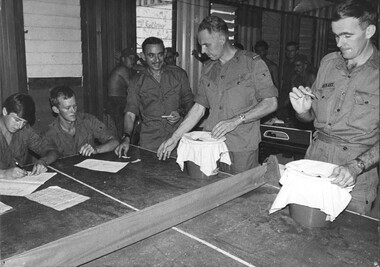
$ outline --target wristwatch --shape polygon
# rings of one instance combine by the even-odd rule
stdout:
[[[239,115],[240,122],[241,120],[244,125],[246,119],[246,115],[243,113]]]
[[[356,158],[355,161],[357,165],[357,166],[360,170],[360,173],[359,174],[363,173],[365,169],[365,165],[364,161],[359,158]]]

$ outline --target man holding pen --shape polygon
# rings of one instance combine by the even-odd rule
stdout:
[[[10,96],[5,100],[0,117],[0,179],[14,179],[23,177],[28,174],[26,170],[22,168],[20,164],[27,164],[28,150],[29,149],[39,155],[40,157],[34,164],[31,174],[36,175],[47,171],[47,166],[57,159],[58,153],[55,146],[50,143],[43,137],[36,133],[31,126],[35,120],[35,105],[33,100],[29,95],[16,93]]]

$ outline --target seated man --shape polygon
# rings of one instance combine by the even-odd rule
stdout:
[[[95,116],[89,114],[77,112],[77,106],[74,92],[70,87],[64,86],[59,86],[52,89],[50,93],[50,102],[52,110],[57,115],[57,119],[49,125],[49,129],[46,133],[46,138],[58,147],[59,157],[74,155],[79,153],[84,156],[112,151],[119,143],[118,138],[111,133],[102,122],[98,120]],[[101,143],[99,146],[96,141]]]
[[[304,55],[299,54],[295,57],[294,62],[294,73],[291,78],[291,81],[292,87],[297,87],[302,86],[311,88],[316,78],[316,76],[311,70],[309,67],[309,63],[307,57]]]
[[[124,118],[124,136],[120,145],[115,149],[115,153],[120,157],[127,154],[128,149],[136,115],[140,115],[141,121],[140,146],[152,150],[157,150],[161,143],[171,136],[193,104],[193,96],[186,72],[182,69],[176,66],[166,65],[164,62],[164,45],[161,39],[154,37],[149,37],[142,43],[142,57],[146,61],[146,65],[144,69],[136,74],[130,84]]]
[[[54,145],[50,144],[46,139],[35,132],[31,126],[35,120],[35,105],[33,100],[29,95],[16,93],[10,96],[5,100],[0,118],[0,177],[2,179],[14,179],[24,177],[29,173],[21,168],[19,164],[27,164],[28,149],[36,153],[41,157],[35,162],[31,174],[36,175],[47,171],[47,166],[58,158],[58,153]]]

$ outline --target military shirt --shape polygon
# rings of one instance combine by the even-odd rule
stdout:
[[[182,119],[174,125],[169,124],[167,119],[160,116],[168,115],[173,111],[178,111],[183,117],[193,104],[193,96],[188,78],[186,72],[178,66],[172,66],[164,65],[162,69],[161,78],[159,83],[146,69],[141,70],[134,76],[128,89],[127,103],[125,108],[125,112],[130,112],[136,115],[141,115],[140,146],[153,150],[157,150],[163,141],[169,138],[178,127]]]
[[[28,150],[29,149],[41,156],[44,156],[48,151],[52,150],[56,150],[56,147],[45,138],[37,133],[28,123],[27,125],[20,130],[13,134],[10,144],[8,145],[4,135],[0,132],[0,169],[8,169],[15,166],[15,161],[23,165],[27,164]]]
[[[264,62],[257,54],[243,50],[238,50],[232,59],[222,65],[219,60],[207,62],[203,68],[198,91],[194,101],[211,110],[203,130],[210,131],[221,121],[233,118],[251,109],[263,99],[278,96],[277,88],[273,84],[269,70],[267,66]],[[260,130],[260,120],[240,125],[234,130],[226,134],[226,145],[231,152],[239,152],[256,150],[261,139]]]
[[[312,89],[318,99],[313,101],[312,105],[312,109],[315,115],[314,125],[317,130],[325,134],[351,144],[358,144],[370,146],[376,143],[379,139],[379,51],[373,46],[374,51],[370,58],[362,65],[354,68],[351,72],[347,69],[345,61],[340,52],[330,53],[322,59],[320,68],[315,82]]]
[[[96,146],[95,140],[97,140],[101,143],[105,143],[112,138],[116,138],[106,126],[99,120],[94,116],[90,114],[77,112],[77,117],[75,123],[74,121],[76,131],[74,137],[62,129],[59,122],[58,118],[49,125],[49,130],[44,134],[49,141],[57,146],[60,157],[68,156],[78,154],[81,147],[86,144],[90,144],[92,147]]]

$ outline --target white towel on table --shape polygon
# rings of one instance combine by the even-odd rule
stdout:
[[[213,175],[217,173],[217,162],[218,160],[229,165],[231,164],[230,155],[229,157],[228,149],[225,143],[225,137],[218,139],[212,138],[210,132],[196,131],[185,134],[183,137],[182,137],[178,146],[177,153],[177,162],[183,172],[184,162],[187,161],[191,161],[198,165],[203,173],[208,176]]]
[[[308,160],[297,160],[289,163],[285,165],[285,170],[280,180],[282,187],[273,204],[269,212],[272,213],[283,208],[288,204],[293,203],[319,209],[327,214],[326,220],[333,221],[347,206],[351,199],[350,193],[354,186],[342,188],[330,182],[334,179],[329,177],[337,165],[318,161]]]

